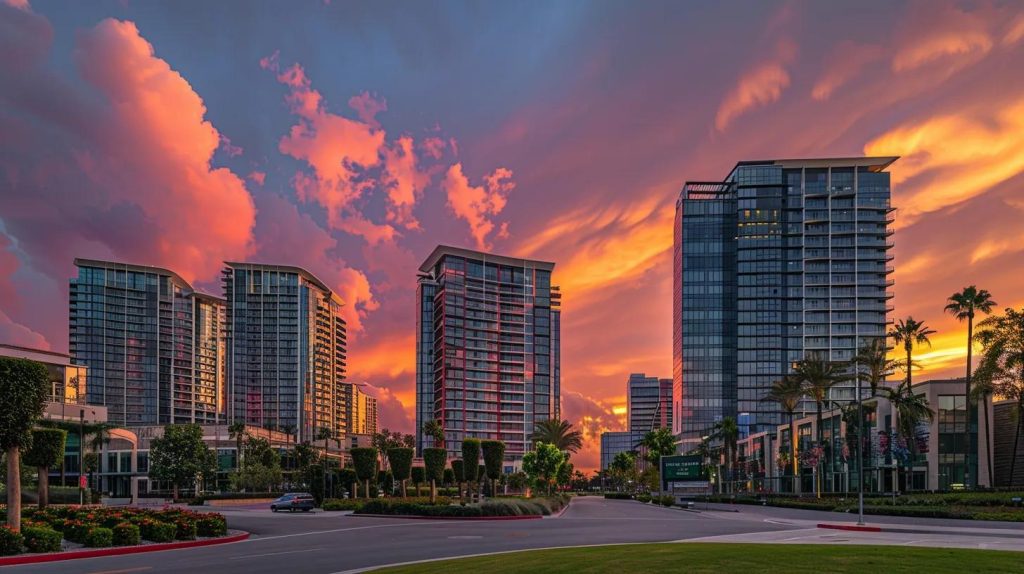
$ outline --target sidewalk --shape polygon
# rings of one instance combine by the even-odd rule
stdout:
[[[867,523],[858,526],[855,522],[816,522],[816,528],[857,532],[882,532],[912,534],[930,534],[964,536],[980,536],[998,538],[1011,538],[1024,539],[1024,523],[1020,529],[988,528],[977,526],[973,524],[961,527],[927,526],[920,526],[882,523]],[[797,523],[806,521],[786,521]]]

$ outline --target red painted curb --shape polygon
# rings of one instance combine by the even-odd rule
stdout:
[[[384,518],[420,519],[421,520],[462,520],[471,521],[475,520],[479,521],[484,520],[498,521],[505,520],[517,520],[540,519],[544,517],[540,515],[497,516],[490,517],[480,516],[447,517],[441,516],[398,515],[364,514],[354,514],[350,516],[359,517]]]
[[[14,556],[0,558],[0,566],[31,564],[79,559],[133,554],[208,546],[230,543],[246,540],[251,535],[247,531],[231,536],[192,541],[184,541],[134,546],[69,551],[25,556]]]
[[[882,528],[875,526],[865,526],[841,524],[830,524],[821,523],[817,524],[818,528],[849,531],[872,532],[882,532]]]

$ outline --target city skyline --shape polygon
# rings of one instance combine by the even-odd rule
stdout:
[[[577,467],[596,468],[599,431],[626,428],[623,378],[634,372],[671,373],[672,215],[684,180],[717,178],[743,158],[900,155],[891,169],[896,222],[894,317],[915,316],[939,331],[917,357],[924,366],[920,379],[963,375],[965,326],[941,311],[946,297],[969,283],[987,288],[1002,307],[1021,307],[1024,284],[1020,216],[1024,166],[1019,153],[1024,132],[1024,78],[1014,72],[1024,49],[1024,13],[1011,3],[859,3],[856,10],[823,3],[750,3],[743,9],[717,5],[642,7],[562,3],[526,11],[509,6],[478,14],[456,4],[378,9],[322,3],[282,7],[240,19],[238,4],[217,3],[200,20],[170,4],[106,2],[70,5],[42,0],[0,3],[0,45],[17,47],[18,58],[0,59],[0,133],[8,134],[0,155],[0,342],[67,352],[68,286],[75,257],[127,261],[172,269],[200,290],[215,292],[223,260],[272,261],[306,267],[336,290],[348,306],[350,380],[368,381],[380,400],[380,426],[414,433],[415,295],[411,270],[438,242],[557,262],[554,280],[573,302],[564,313],[562,416],[581,426],[587,439]]]

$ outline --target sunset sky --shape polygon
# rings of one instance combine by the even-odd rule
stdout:
[[[0,342],[67,350],[68,283],[76,255],[167,267],[215,294],[223,260],[247,260],[304,266],[336,289],[347,303],[350,379],[370,383],[381,402],[381,426],[413,432],[415,269],[438,242],[552,261],[563,293],[562,404],[564,417],[583,427],[588,441],[576,467],[595,468],[599,432],[622,429],[628,373],[671,377],[671,254],[674,202],[685,179],[721,179],[738,160],[820,156],[899,155],[892,169],[896,227],[896,316],[922,319],[939,332],[920,356],[926,372],[916,378],[959,375],[964,365],[965,328],[941,311],[947,295],[972,282],[991,291],[1000,307],[1024,305],[1024,4],[1017,2],[681,2],[264,2],[0,0]]]

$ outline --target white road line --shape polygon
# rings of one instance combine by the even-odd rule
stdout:
[[[259,554],[249,555],[234,557],[230,557],[229,560],[240,560],[279,555],[295,553],[315,552],[316,551],[323,550],[323,548],[313,548],[309,549],[305,549]]]
[[[444,524],[453,524],[457,522],[453,521],[441,521],[419,520],[405,523],[377,525],[347,528],[316,531],[254,538],[251,537],[247,540],[239,542],[242,543],[247,543],[288,538],[314,535],[341,532],[383,528],[396,527],[421,526]]]

